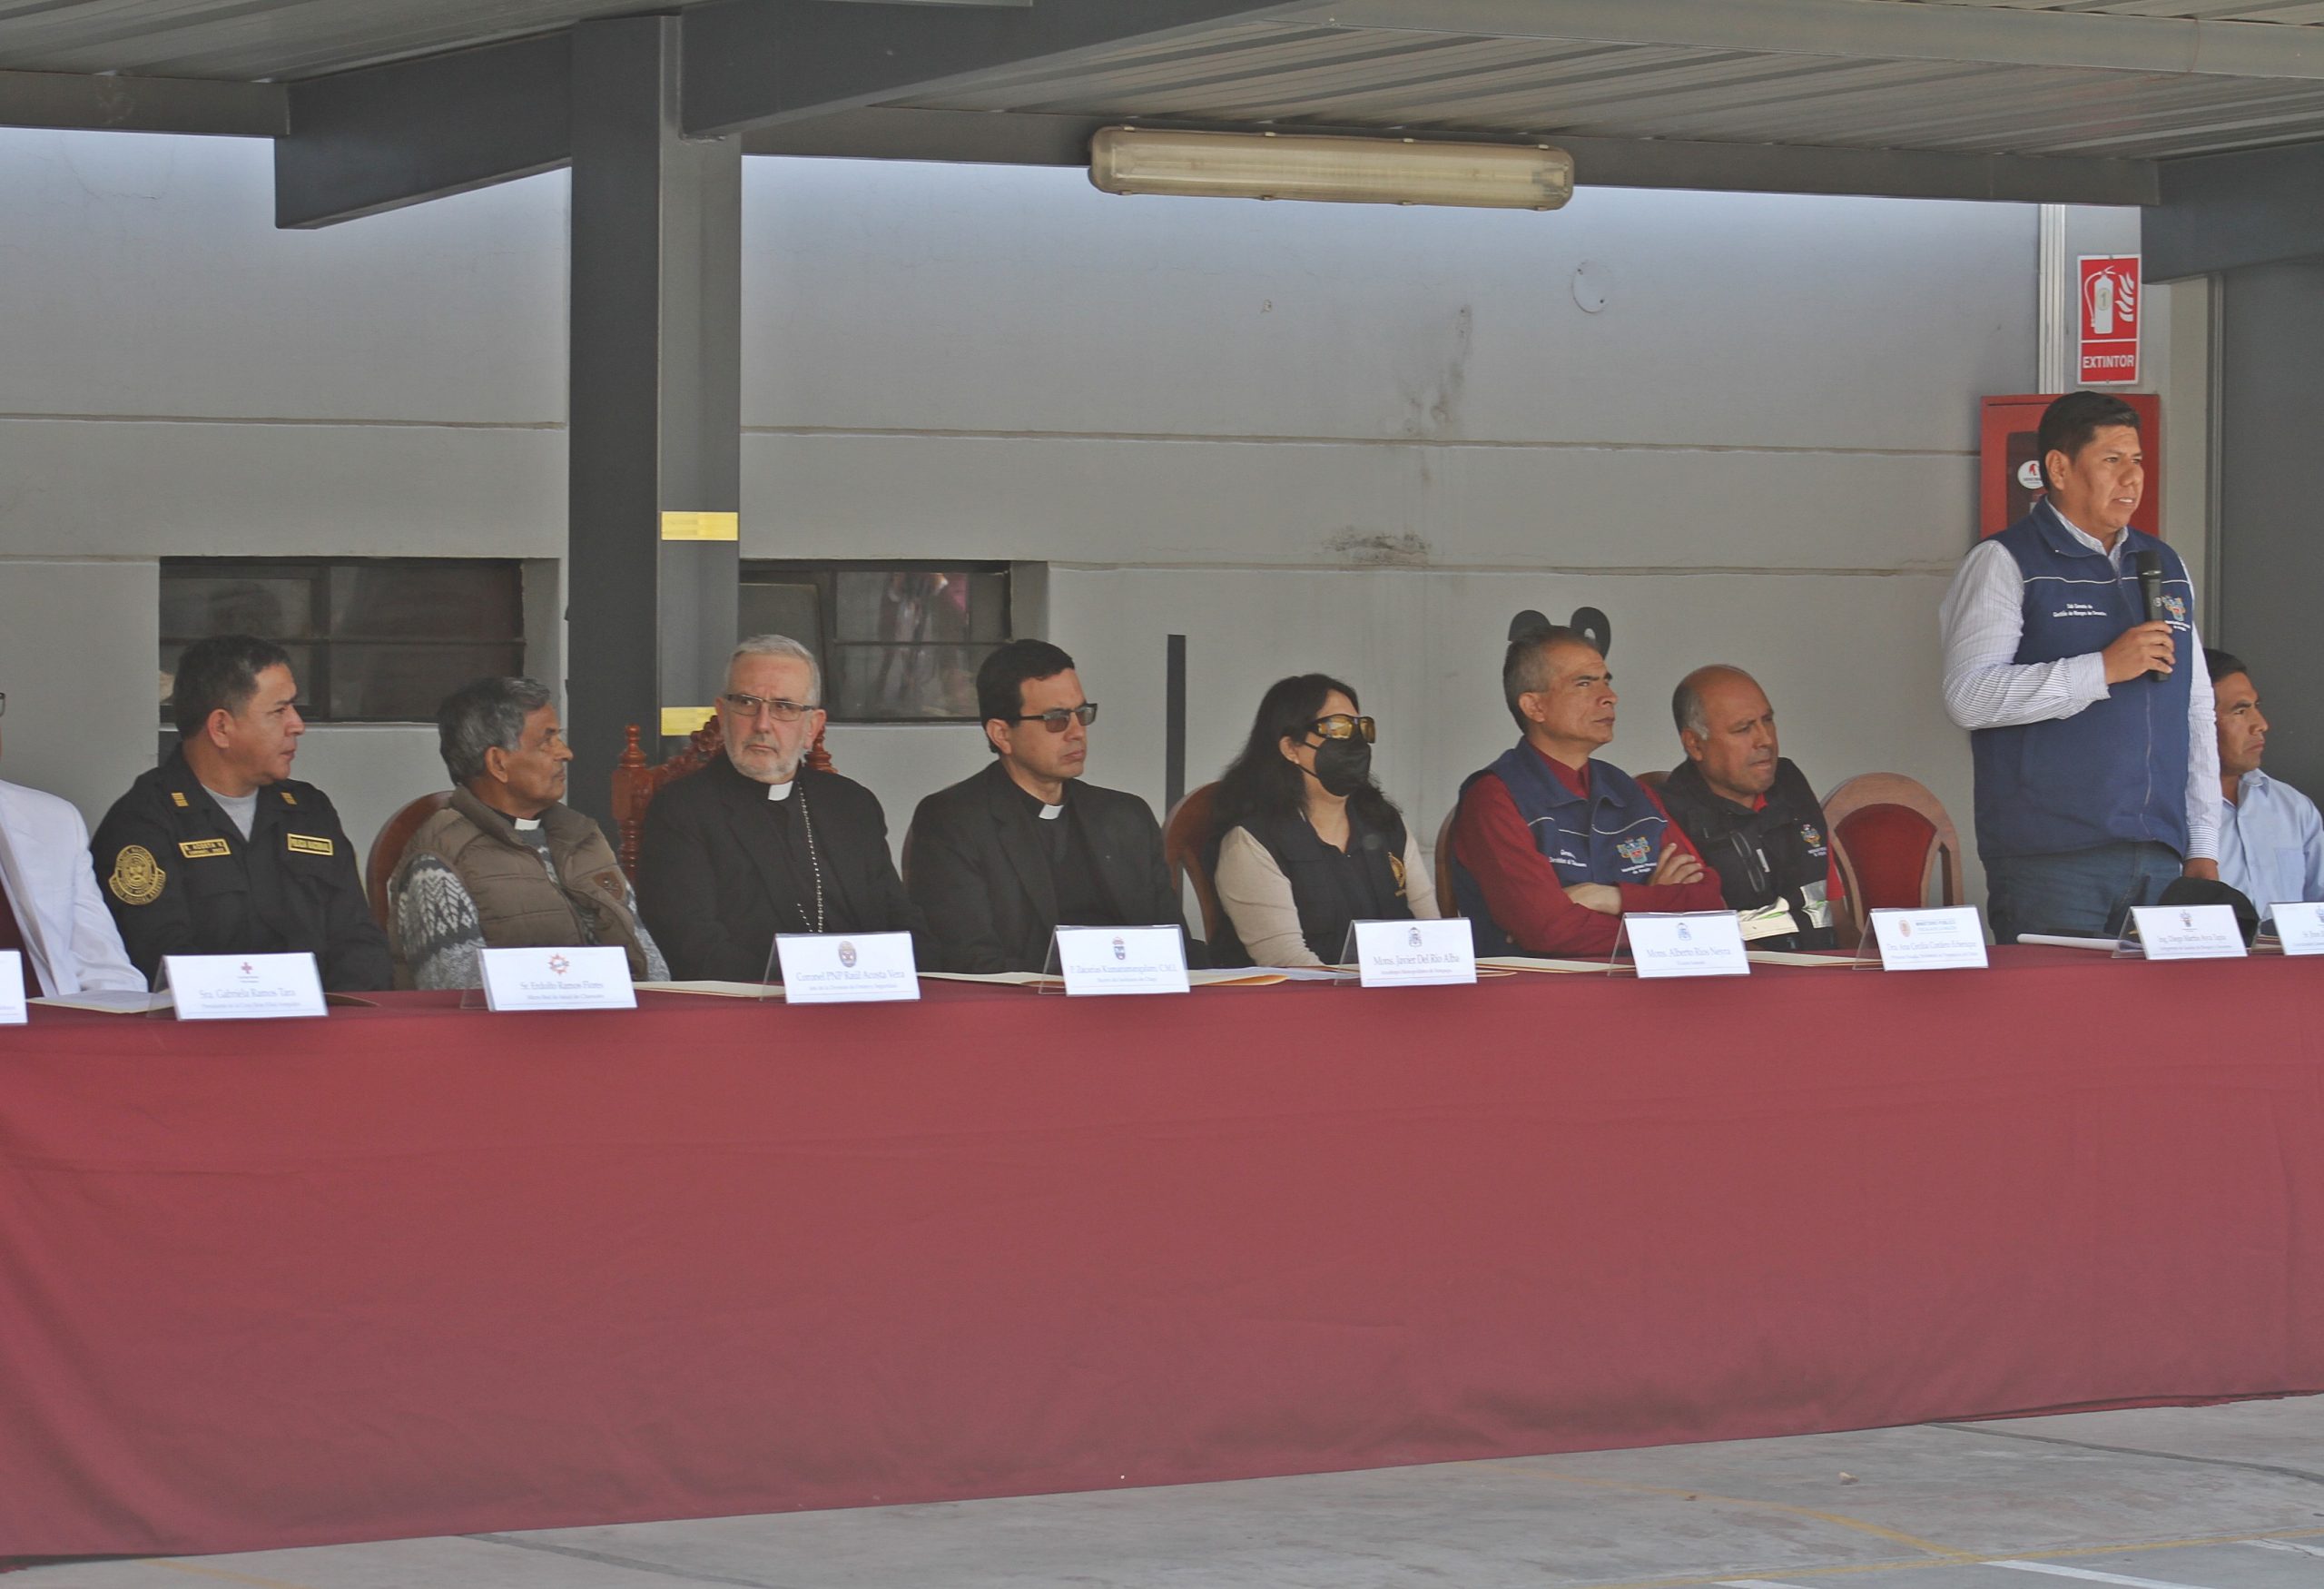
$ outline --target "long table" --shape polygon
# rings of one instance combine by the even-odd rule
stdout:
[[[653,995],[637,1012],[485,1015],[421,993],[318,1021],[222,1026],[42,1011],[0,1035],[0,1555],[203,1551],[1167,1483],[2324,1388],[2324,962],[2142,964],[2019,948],[1983,973],[1788,971],[1684,983],[1566,975],[1378,992],[1310,984],[1109,1001],[931,984],[919,1005],[793,1008]]]

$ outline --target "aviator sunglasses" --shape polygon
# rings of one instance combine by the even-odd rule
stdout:
[[[1376,725],[1373,716],[1333,714],[1312,721],[1307,725],[1308,731],[1329,740],[1344,740],[1360,736],[1366,744],[1376,743]]]

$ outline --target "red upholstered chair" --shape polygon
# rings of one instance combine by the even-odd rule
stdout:
[[[1184,877],[1192,879],[1206,941],[1217,938],[1224,917],[1204,855],[1211,835],[1213,807],[1217,784],[1214,781],[1188,792],[1170,812],[1164,827],[1165,854],[1174,888]]]
[[[617,828],[616,854],[624,873],[635,883],[639,843],[645,814],[655,794],[668,784],[701,769],[721,752],[722,735],[714,715],[692,735],[684,747],[660,764],[648,765],[641,745],[641,729],[635,724],[625,726],[625,746],[611,775],[612,806]],[[826,772],[833,769],[820,730],[804,761],[809,769]]]
[[[371,913],[384,931],[388,924],[388,884],[403,858],[411,837],[428,819],[451,801],[451,791],[441,791],[417,797],[398,811],[379,831],[369,853],[365,873],[365,889]]]
[[[1823,798],[1826,824],[1846,891],[1849,914],[1855,933],[1860,937],[1873,908],[1917,908],[1928,903],[1933,873],[1942,905],[1959,905],[1965,899],[1960,840],[1942,804],[1924,785],[1902,774],[1873,773],[1846,778]]]

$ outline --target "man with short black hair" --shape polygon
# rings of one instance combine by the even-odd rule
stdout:
[[[1737,667],[1715,664],[1691,672],[1673,692],[1672,712],[1686,759],[1668,775],[1659,792],[1664,806],[1718,876],[1725,903],[1740,914],[1743,936],[1763,950],[1813,950],[1836,944],[1835,913],[1842,890],[1819,804],[1801,770],[1780,755],[1774,710],[1752,676]]]
[[[100,895],[88,860],[88,833],[79,811],[65,799],[23,785],[0,780],[0,949],[22,952],[26,992],[59,998],[91,992],[143,992],[147,982],[128,959],[117,930]],[[0,692],[0,713],[5,713],[7,696]]]
[[[2277,903],[2324,901],[2324,820],[2311,798],[2260,770],[2270,726],[2260,707],[2260,696],[2242,660],[2221,649],[2204,650],[2214,696],[2222,804],[2220,830],[2220,880],[2242,893],[2266,920]]]
[[[2118,397],[2083,390],[2059,398],[2044,412],[2038,435],[2046,494],[2024,518],[1970,550],[1942,607],[1946,710],[1971,735],[1974,761],[1975,826],[1994,935],[2006,944],[2026,931],[2113,936],[2131,906],[2152,903],[2177,876],[2216,879],[2220,796],[2212,696],[2194,625],[2192,585],[2175,550],[2129,525],[2145,488],[2139,414]],[[2162,618],[2148,618],[2137,564],[2149,554],[2160,564]]]
[[[1652,792],[1594,754],[1613,740],[1618,700],[1604,656],[1589,640],[1571,629],[1554,626],[1517,633],[1504,652],[1503,700],[1523,735],[1517,745],[1463,783],[1452,835],[1454,891],[1481,954],[1601,955],[1611,952],[1625,913],[1718,911],[1725,908],[1716,877]]]
[[[138,777],[101,823],[91,849],[113,915],[133,962],[152,979],[165,955],[312,952],[327,991],[385,990],[393,981],[388,943],[365,901],[350,843],[329,798],[312,785],[288,776],[305,725],[295,704],[299,687],[282,647],[250,636],[228,635],[196,641],[180,656],[171,699],[180,744],[159,767]]]
[[[812,650],[786,636],[762,635],[741,641],[732,655],[724,689],[714,706],[724,745],[708,766],[662,789],[647,810],[638,859],[638,895],[645,922],[678,979],[753,982],[766,974],[777,934],[921,931],[921,923],[904,892],[889,850],[883,811],[872,791],[852,779],[805,765],[824,724],[820,665]]]
[[[666,981],[669,970],[637,915],[635,896],[609,844],[595,821],[562,804],[572,750],[564,738],[553,694],[545,685],[526,677],[487,677],[455,691],[438,708],[439,751],[455,785],[450,803],[415,831],[389,887],[389,934],[400,982],[424,989],[479,986],[482,949],[609,945],[625,950],[633,980]]]
[[[1048,642],[1020,638],[998,647],[980,666],[977,683],[984,735],[996,760],[985,771],[923,799],[911,826],[908,883],[935,943],[933,969],[968,972],[1039,972],[1047,968],[1057,926],[1185,925],[1155,818],[1142,798],[1080,781],[1098,706],[1086,699],[1071,656]]]

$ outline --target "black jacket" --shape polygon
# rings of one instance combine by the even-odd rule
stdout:
[[[908,841],[911,895],[926,917],[933,945],[926,969],[963,972],[1040,972],[1047,967],[1059,913],[1056,893],[1033,814],[998,759],[981,773],[924,798],[915,814]],[[1096,882],[1120,916],[1118,925],[1184,924],[1182,905],[1169,878],[1159,827],[1146,803],[1136,795],[1076,781],[1068,800],[1097,872]],[[1200,964],[1197,946],[1189,942],[1190,964]]]
[[[1659,792],[1666,810],[1719,877],[1725,904],[1741,913],[1761,912],[1779,905],[1788,913],[1793,931],[1769,933],[1764,922],[1751,947],[1776,950],[1809,950],[1833,947],[1837,941],[1832,923],[1838,902],[1827,897],[1830,859],[1822,810],[1802,772],[1787,757],[1778,761],[1776,779],[1763,808],[1754,811],[1714,794],[1691,758],[1669,774]],[[1745,933],[1750,938],[1753,923],[1747,920]]]
[[[387,937],[368,910],[351,844],[329,798],[311,785],[290,779],[261,786],[248,841],[196,778],[179,748],[157,768],[140,776],[109,811],[91,841],[96,875],[132,961],[153,981],[165,954],[314,952],[326,991],[359,992],[388,989],[394,980]]]
[[[757,981],[766,972],[775,934],[811,932],[812,884],[788,854],[768,812],[768,786],[741,775],[722,751],[703,771],[664,787],[650,804],[641,835],[636,883],[641,915],[677,980]],[[927,963],[919,915],[907,898],[890,854],[882,810],[871,790],[840,775],[802,770],[792,799],[805,799],[822,865],[827,932],[913,931],[922,964]]]

